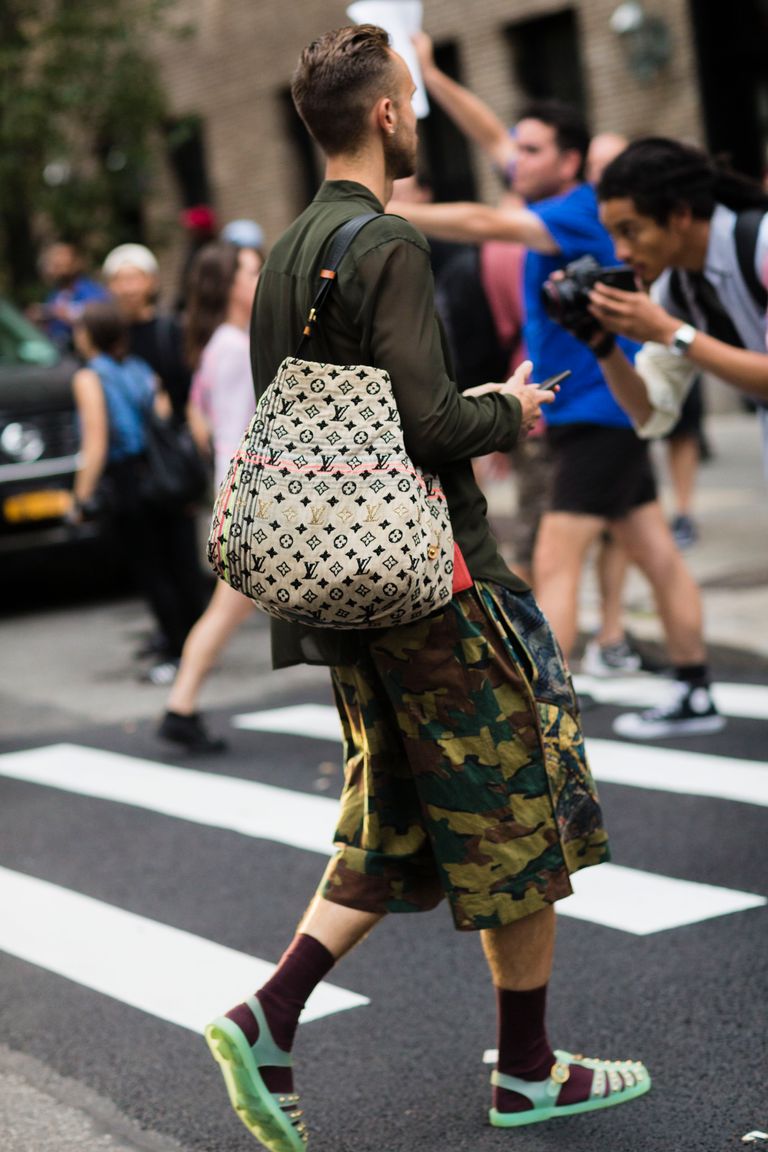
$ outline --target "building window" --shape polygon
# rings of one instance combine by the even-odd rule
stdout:
[[[167,158],[178,188],[182,203],[186,208],[211,203],[211,193],[206,162],[203,123],[201,117],[194,114],[184,116],[168,119],[164,125],[164,134]]]
[[[513,77],[528,99],[557,99],[577,107],[582,113],[586,112],[585,90],[580,59],[578,29],[575,13],[571,8],[546,16],[508,24],[503,30],[509,46]]]
[[[768,36],[768,0],[743,0],[738,6],[738,20],[732,6],[714,4],[709,0],[689,0],[694,32],[707,143],[710,150],[727,158],[737,169],[757,178],[763,179],[768,169],[768,81],[766,73],[766,44]]]
[[[476,200],[476,186],[469,147],[466,138],[453,122],[432,100],[429,115],[419,125],[424,172],[436,201]],[[435,62],[440,69],[457,81],[461,81],[458,47],[454,41],[434,45]]]

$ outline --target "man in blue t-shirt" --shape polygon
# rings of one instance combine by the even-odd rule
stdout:
[[[107,290],[96,281],[84,275],[82,257],[76,245],[72,242],[60,240],[52,243],[43,251],[40,262],[41,275],[50,288],[43,304],[32,307],[29,312],[31,318],[43,325],[49,337],[63,350],[73,350],[73,325],[78,321],[85,303],[95,300],[105,300],[109,298]]]
[[[572,372],[547,416],[548,437],[554,456],[554,478],[550,509],[542,518],[534,556],[535,593],[567,656],[577,635],[579,585],[587,553],[607,527],[651,583],[680,687],[663,707],[640,714],[626,732],[639,739],[718,730],[725,724],[712,702],[703,636],[700,593],[676,547],[659,504],[647,444],[635,435],[629,418],[613,398],[596,358],[603,354],[580,343],[547,315],[541,299],[541,287],[550,274],[574,259],[591,254],[602,265],[617,262],[610,238],[600,221],[594,189],[582,179],[590,135],[577,110],[555,101],[540,101],[525,110],[512,133],[494,134],[494,157],[498,166],[512,176],[515,191],[525,200],[521,208],[498,208],[470,203],[390,206],[431,236],[470,243],[496,239],[522,242],[528,249],[525,272],[526,341],[538,381],[567,368]],[[478,112],[476,98],[459,86],[449,94],[465,128]],[[631,357],[637,346],[623,345]],[[493,120],[484,120],[489,135]]]

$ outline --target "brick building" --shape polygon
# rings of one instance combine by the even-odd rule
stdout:
[[[756,173],[763,168],[768,127],[768,84],[759,58],[768,19],[765,0],[739,0],[739,31],[729,28],[726,5],[705,0],[652,0],[619,4],[613,0],[475,0],[424,0],[424,24],[435,40],[440,64],[479,94],[510,122],[526,97],[552,95],[581,103],[594,131],[617,130],[630,134],[670,134],[731,151],[742,167]],[[160,42],[158,49],[176,123],[167,140],[170,161],[154,192],[152,216],[156,225],[174,221],[178,207],[210,199],[223,221],[241,216],[257,217],[271,241],[306,203],[319,179],[318,159],[292,109],[287,89],[299,49],[317,33],[347,22],[344,0],[294,0],[293,4],[268,4],[260,0],[180,0],[179,11],[195,29],[189,40]],[[426,156],[439,199],[474,194],[494,200],[500,188],[484,160],[467,148],[437,113],[424,122]],[[655,68],[651,57],[655,50],[663,61]],[[646,22],[633,32],[639,14]]]

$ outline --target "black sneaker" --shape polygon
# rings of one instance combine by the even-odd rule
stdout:
[[[183,746],[186,750],[194,752],[216,753],[225,751],[229,745],[223,739],[210,737],[199,714],[183,715],[167,710],[157,730],[157,735],[164,740]]]
[[[718,732],[725,727],[726,721],[719,713],[712,699],[710,688],[705,685],[694,685],[679,680],[672,687],[674,693],[668,704],[636,713],[626,713],[619,716],[613,721],[613,731],[623,737],[638,740]]]
[[[682,514],[674,517],[670,525],[673,537],[679,550],[683,551],[688,549],[694,545],[698,538],[698,532],[695,524],[691,517],[687,515]]]

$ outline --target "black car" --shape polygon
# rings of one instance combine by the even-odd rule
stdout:
[[[64,520],[72,499],[73,478],[77,462],[79,435],[71,383],[78,362],[63,354],[11,304],[0,297],[0,559],[10,560],[12,554],[55,545],[70,545],[97,535],[101,527],[92,523],[73,528]]]

